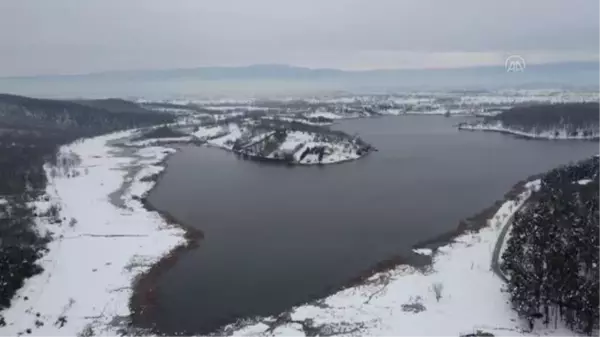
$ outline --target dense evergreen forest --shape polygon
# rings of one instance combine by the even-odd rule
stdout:
[[[124,110],[130,103],[112,100],[96,103],[89,101],[84,105],[68,101],[37,99],[19,96],[0,94],[0,310],[8,306],[15,293],[22,285],[25,279],[40,272],[41,268],[35,262],[43,254],[48,238],[42,237],[36,232],[34,211],[29,203],[43,194],[46,184],[46,177],[43,168],[43,163],[54,159],[59,146],[81,138],[118,130],[172,122],[173,116],[154,112],[146,114],[141,111],[139,107],[131,111]],[[122,109],[118,112],[98,107],[108,102],[113,109],[117,106]],[[55,217],[56,222],[62,222],[54,208],[48,215]],[[0,313],[0,326],[3,319]]]
[[[555,325],[557,321],[561,320],[574,331],[590,334],[598,328],[599,310],[599,184],[599,161],[598,156],[575,164],[560,167],[549,172],[542,178],[540,191],[534,194],[526,206],[516,213],[513,219],[511,236],[503,256],[503,268],[509,277],[508,290],[515,308],[521,316],[528,319],[531,325],[538,324]]]
[[[588,130],[598,132],[600,107],[598,103],[565,103],[563,104],[552,104],[525,106],[518,106],[502,112],[496,116],[486,118],[484,123],[495,123],[499,121],[506,127],[524,131],[560,129],[566,128],[570,130]]]

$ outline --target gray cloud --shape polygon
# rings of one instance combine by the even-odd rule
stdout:
[[[138,1],[106,0],[83,1],[79,0],[27,1],[8,0],[0,2],[0,76],[52,73],[76,73],[124,69],[171,68],[217,65],[240,65],[256,63],[288,63],[305,66],[362,69],[370,68],[445,67],[501,63],[506,55],[518,53],[532,62],[598,59],[599,3],[593,0],[505,0],[501,1],[461,0],[250,0],[142,0]]]

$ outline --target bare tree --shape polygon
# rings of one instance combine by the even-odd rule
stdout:
[[[87,325],[86,325],[82,331],[77,334],[78,337],[90,337],[95,335],[94,331],[91,325],[89,324]]]
[[[443,284],[439,282],[437,282],[432,284],[432,289],[435,295],[437,301],[440,302],[438,301],[442,298]]]

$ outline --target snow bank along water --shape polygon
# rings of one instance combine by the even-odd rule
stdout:
[[[40,274],[28,279],[13,299],[11,307],[2,312],[6,325],[0,328],[0,335],[15,335],[29,333],[38,335],[115,334],[126,325],[130,314],[129,303],[133,291],[132,287],[137,276],[145,272],[161,258],[178,246],[185,244],[184,233],[182,229],[168,225],[158,213],[146,211],[140,200],[155,183],[148,178],[162,171],[161,162],[175,150],[162,147],[147,147],[139,149],[122,149],[112,145],[115,141],[131,137],[136,131],[126,131],[79,141],[60,148],[57,166],[44,166],[48,179],[45,197],[35,202],[39,231],[43,234],[48,233],[52,235],[52,241],[48,244],[49,252],[39,262],[45,270]],[[127,187],[121,196],[123,208],[111,203],[109,195],[126,183]],[[50,216],[45,216],[50,208],[58,209],[60,222]],[[135,170],[133,177],[128,177],[129,170]]]

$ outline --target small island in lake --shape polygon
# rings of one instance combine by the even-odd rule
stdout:
[[[297,115],[270,115],[246,113],[242,114],[234,113],[226,115],[219,114],[168,126],[163,126],[148,131],[138,138],[132,140],[126,145],[133,146],[145,146],[154,144],[177,143],[191,143],[216,147],[235,153],[244,159],[283,164],[298,165],[331,164],[358,159],[376,149],[357,136],[351,136],[344,132],[330,129],[331,120],[321,116],[317,117],[308,117]]]

